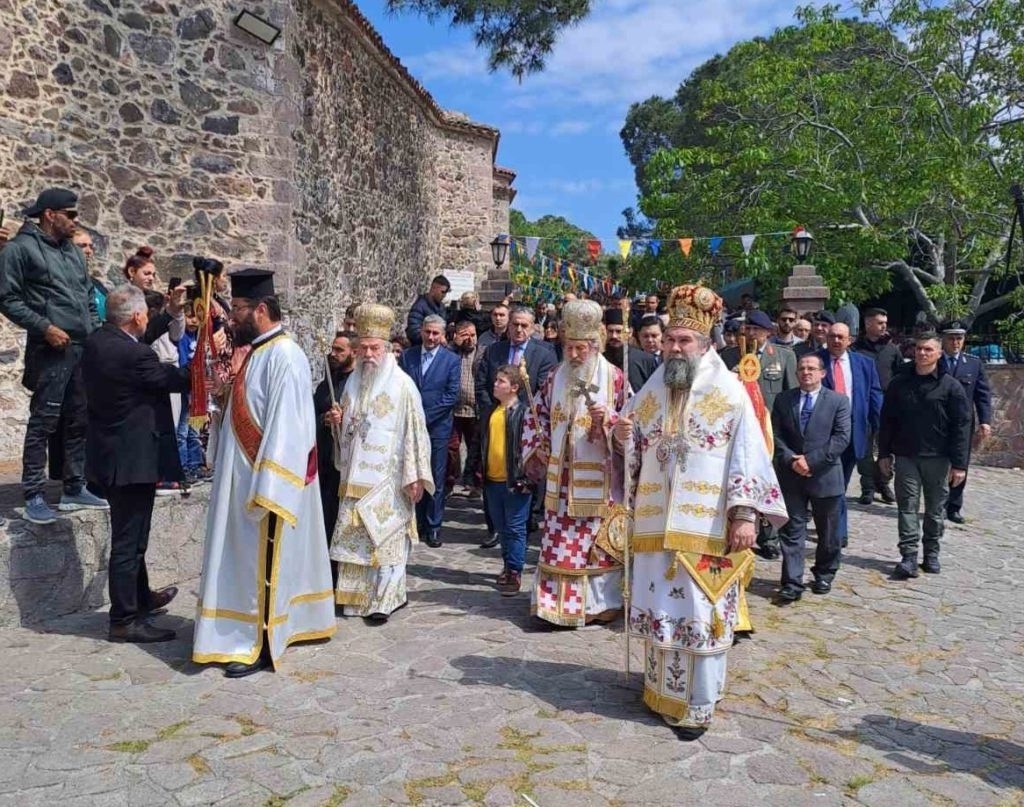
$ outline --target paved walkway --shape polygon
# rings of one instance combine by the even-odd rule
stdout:
[[[967,499],[968,525],[947,531],[941,575],[898,584],[887,579],[895,547],[895,508],[853,506],[851,546],[831,597],[811,596],[784,610],[769,604],[779,564],[759,562],[750,600],[758,634],[733,650],[727,694],[712,729],[698,742],[684,743],[639,703],[639,673],[627,683],[622,674],[622,633],[603,627],[568,633],[527,632],[527,596],[502,600],[492,589],[496,552],[478,549],[480,514],[462,504],[440,550],[417,548],[411,569],[412,602],[383,628],[344,619],[334,641],[290,650],[279,673],[234,681],[188,663],[195,584],[185,585],[166,621],[183,637],[165,646],[135,647],[105,643],[105,614],[88,614],[51,623],[41,632],[17,628],[0,633],[0,805],[230,805],[275,807],[317,805],[527,805],[525,794],[541,807],[689,804],[704,797],[716,807],[731,805],[1024,805],[1024,660],[1022,650],[1024,473],[972,469]]]

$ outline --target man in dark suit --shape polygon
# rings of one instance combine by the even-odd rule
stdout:
[[[492,394],[495,374],[498,368],[506,364],[521,367],[523,361],[529,378],[530,393],[534,395],[556,364],[555,351],[542,340],[531,339],[534,322],[533,312],[526,308],[517,308],[511,313],[507,330],[508,340],[502,340],[492,344],[481,358],[477,367],[475,385],[478,412],[483,423],[488,422],[483,418],[489,418],[494,405]],[[520,393],[520,400],[527,401],[525,384]]]
[[[622,369],[625,349],[624,345],[631,335],[624,326],[625,317],[623,309],[617,305],[614,307],[605,309],[604,320],[606,331],[606,346],[603,356],[615,367]],[[628,350],[628,362],[627,379],[634,394],[638,393],[657,368],[657,362],[654,356],[637,347]]]
[[[941,362],[943,369],[961,383],[972,412],[971,431],[971,441],[968,445],[968,462],[970,455],[970,448],[976,436],[980,443],[991,435],[992,407],[991,388],[987,379],[981,359],[963,352],[966,330],[959,322],[945,324],[942,330],[942,343],[943,355]],[[965,520],[961,512],[967,474],[961,484],[950,487],[946,510],[947,519],[958,524],[963,524]]]
[[[847,396],[851,404],[852,438],[842,457],[843,475],[847,488],[858,461],[872,451],[871,436],[878,430],[883,395],[875,363],[871,358],[848,350],[852,342],[849,327],[844,323],[836,323],[829,327],[827,348],[817,352],[826,365],[826,375],[823,383],[828,388]],[[845,494],[841,497],[840,534],[843,546],[847,546],[848,536],[847,506]]]
[[[420,333],[421,344],[403,351],[398,364],[412,379],[420,393],[427,427],[431,441],[431,468],[435,489],[433,494],[424,494],[416,506],[418,531],[428,547],[437,548],[441,546],[440,529],[444,513],[447,446],[453,429],[453,410],[458,398],[461,371],[459,359],[442,345],[446,328],[445,320],[441,316],[429,315],[424,318]]]
[[[799,600],[803,593],[804,555],[807,531],[807,509],[810,504],[817,533],[817,545],[811,590],[823,595],[829,592],[841,558],[841,537],[839,533],[840,503],[845,491],[841,456],[849,444],[851,435],[850,403],[846,397],[822,386],[826,364],[819,354],[810,354],[801,358],[798,364],[799,389],[787,390],[777,395],[772,412],[775,451],[774,462],[790,520],[779,531],[783,562],[778,603],[785,604]]]
[[[333,407],[341,398],[345,384],[355,365],[355,342],[358,335],[353,331],[337,331],[326,360],[329,372],[314,391],[313,399],[317,425],[316,441],[317,451],[318,477],[328,545],[331,541],[339,509],[339,496],[340,474],[334,462],[335,440],[331,427],[340,425],[342,418],[340,408]]]
[[[110,640],[139,643],[170,641],[175,631],[158,629],[149,623],[150,615],[167,605],[178,591],[173,587],[151,592],[145,562],[157,482],[178,462],[169,394],[190,389],[189,371],[161,363],[152,348],[140,342],[146,331],[148,316],[144,292],[133,286],[124,284],[107,297],[107,322],[86,341],[82,367],[88,404],[88,424],[86,448],[86,470],[89,481],[102,487],[110,504],[111,530],[111,552],[109,564]]]

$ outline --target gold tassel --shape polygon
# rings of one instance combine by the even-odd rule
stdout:
[[[725,632],[725,624],[718,612],[716,607],[713,606],[712,620],[711,625],[711,633],[715,639],[721,639]]]
[[[670,564],[664,576],[666,580],[672,581],[677,574],[678,566],[678,553],[674,553]]]

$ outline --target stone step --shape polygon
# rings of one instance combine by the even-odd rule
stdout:
[[[816,276],[816,267],[812,265],[797,264],[793,267],[791,273],[790,277],[805,277]]]
[[[802,277],[791,276],[788,280],[787,285],[790,288],[814,288],[823,286],[824,282],[822,278],[816,275]]]

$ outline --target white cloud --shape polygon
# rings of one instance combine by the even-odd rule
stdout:
[[[563,120],[554,124],[551,129],[551,134],[556,136],[567,135],[580,135],[585,133],[590,130],[592,124],[586,121],[580,120]]]
[[[625,191],[634,189],[634,185],[632,181],[621,179],[587,178],[585,179],[540,179],[528,184],[533,187],[545,190],[553,191],[561,195],[579,195]]]
[[[670,96],[695,67],[743,38],[769,34],[778,26],[792,22],[792,3],[775,0],[749,0],[741,5],[733,0],[705,0],[699,3],[682,0],[602,0],[583,23],[562,33],[543,73],[528,77],[520,84],[505,73],[487,74],[485,54],[471,45],[433,51],[409,60],[411,70],[427,82],[471,78],[490,85],[502,94],[503,103],[515,109],[604,109],[614,115],[622,115],[629,104],[656,94]]]

